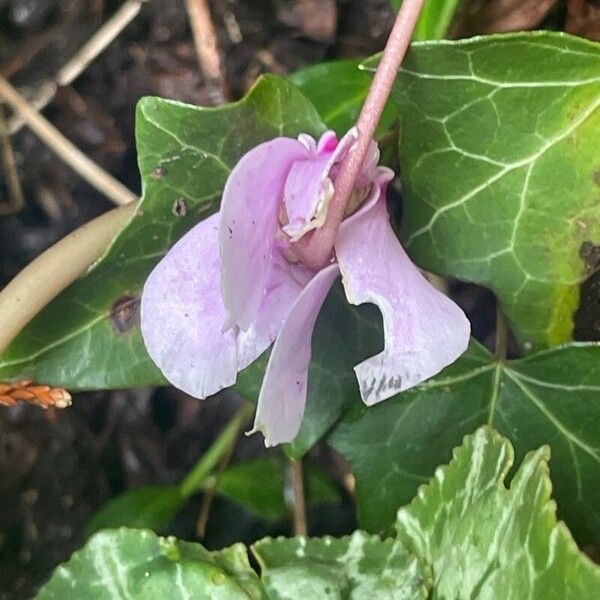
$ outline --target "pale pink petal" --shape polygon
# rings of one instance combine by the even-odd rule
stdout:
[[[284,200],[288,222],[282,229],[292,241],[296,241],[309,231],[323,225],[327,212],[328,205],[333,195],[334,189],[330,173],[333,167],[344,158],[356,138],[356,130],[351,130],[338,144],[335,132],[326,132],[316,144],[310,137],[310,142],[306,141],[306,136],[301,140],[311,151],[310,156],[303,160],[296,161],[291,168],[285,184]]]
[[[460,308],[427,281],[403,250],[390,225],[385,200],[381,198],[363,209],[343,223],[336,241],[335,249],[347,298],[351,304],[375,303],[382,312],[384,328],[384,351],[355,367],[363,401],[368,405],[382,401],[429,378],[454,361],[466,350],[469,341],[470,325]]]
[[[313,271],[301,264],[294,264],[287,261],[278,250],[274,250],[270,273],[268,277],[264,299],[255,320],[247,331],[240,331],[237,338],[238,350],[238,371],[244,369],[259,356],[275,340],[296,300],[299,295],[314,275]]]
[[[227,308],[227,320],[222,325],[227,328],[237,325],[243,330],[247,330],[257,315],[262,303],[270,270],[273,243],[278,225],[279,213],[286,178],[293,163],[308,156],[308,150],[297,140],[280,137],[255,147],[243,156],[231,173],[224,188],[219,227],[219,241],[222,271],[222,291],[224,303]]]
[[[195,397],[204,398],[235,383],[237,371],[236,344],[234,331],[223,332],[222,327],[226,315],[221,296],[220,283],[220,265],[218,239],[218,225],[219,215],[215,214],[197,225],[179,240],[155,268],[146,281],[141,298],[141,330],[148,353],[170,383]]]
[[[337,265],[332,264],[317,273],[297,298],[274,344],[260,392],[253,431],[261,431],[265,437],[265,444],[269,446],[291,441],[297,434],[301,424],[306,400],[308,371],[311,355],[311,339],[316,320],[325,299],[339,272]]]

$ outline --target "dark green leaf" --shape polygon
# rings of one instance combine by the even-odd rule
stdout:
[[[160,531],[166,528],[175,514],[185,502],[185,498],[177,487],[171,486],[146,486],[129,491],[110,500],[90,519],[86,526],[86,537],[102,529],[122,527],[120,526],[145,528]]]
[[[219,552],[209,552],[198,544],[178,541],[173,538],[160,538],[151,531],[121,529],[101,532],[93,536],[83,549],[75,553],[68,563],[56,569],[50,581],[45,585],[37,596],[37,600],[103,600],[126,599],[151,600],[155,599],[186,600],[191,598],[248,599],[257,600],[266,598],[262,585],[249,564],[246,550],[241,543]]]
[[[600,344],[575,344],[550,350],[505,364],[496,362],[490,354],[474,342],[468,353],[434,379],[369,409],[357,402],[332,433],[331,442],[350,462],[355,477],[359,522],[366,529],[376,531],[389,528],[394,520],[396,508],[412,499],[419,484],[431,477],[437,465],[448,460],[452,450],[466,434],[483,424],[492,425],[513,442],[519,457],[545,443],[551,447],[554,487],[561,515],[579,540],[598,542],[600,538],[600,430],[597,425],[600,419]]]
[[[527,454],[507,490],[504,481],[514,461],[514,453],[511,444],[489,428],[483,428],[465,439],[461,447],[456,449],[451,464],[437,469],[433,479],[408,506],[399,511],[396,525],[398,537],[410,551],[432,568],[434,585],[433,598],[450,598],[458,600],[500,599],[579,600],[600,598],[600,569],[579,551],[566,527],[555,519],[555,503],[550,500],[552,488],[548,468],[549,450],[546,446]]]
[[[600,245],[600,109],[600,45],[558,33],[542,32],[473,38],[469,40],[415,44],[410,52],[394,89],[401,117],[401,154],[404,201],[402,235],[407,250],[420,266],[436,272],[489,286],[499,296],[520,340],[540,347],[569,341],[573,328],[573,314],[579,303],[579,285],[597,266],[593,247]]]
[[[361,60],[352,60],[348,59],[326,62],[304,68],[290,75],[290,79],[313,104],[318,111],[324,123],[330,128],[336,131],[339,136],[343,135],[356,124],[360,111],[368,93],[372,79],[372,74],[360,69]],[[390,128],[396,116],[392,105],[387,104],[377,130],[377,135],[382,135]]]
[[[283,519],[289,516],[289,508],[285,500],[285,476],[286,460],[281,456],[270,456],[242,462],[234,465],[225,470],[219,478],[217,489],[221,493],[241,504],[248,507],[261,517],[267,520],[276,520]],[[315,463],[305,461],[304,466],[306,500],[308,505],[324,503],[335,503],[339,497],[332,483],[325,473]]]
[[[216,210],[226,178],[240,157],[255,145],[279,135],[296,136],[301,132],[319,135],[324,129],[314,108],[289,82],[269,76],[261,78],[242,101],[217,108],[202,108],[156,98],[144,98],[138,105],[136,127],[139,164],[144,192],[138,213],[116,239],[106,256],[84,277],[73,284],[38,315],[0,357],[0,379],[25,378],[72,389],[113,388],[163,383],[163,378],[146,353],[139,330],[138,316],[140,292],[148,273],[177,239],[199,221]]]
[[[427,573],[413,556],[407,553],[402,544],[390,539],[385,540],[357,531],[351,536],[338,539],[327,537],[319,539],[309,539],[302,537],[287,539],[265,539],[253,545],[252,549],[261,566],[262,578],[269,597],[274,599],[299,600],[330,598],[361,598],[408,600],[427,599]]]

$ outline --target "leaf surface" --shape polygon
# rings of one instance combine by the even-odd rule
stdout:
[[[597,424],[600,419],[600,344],[573,344],[540,352],[523,359],[502,363],[473,341],[466,354],[436,377],[421,385],[369,409],[356,402],[331,434],[330,441],[349,461],[356,479],[356,491],[359,525],[373,532],[389,528],[393,522],[397,506],[410,502],[419,485],[431,477],[436,466],[448,460],[452,450],[466,434],[483,424],[492,426],[512,441],[520,460],[527,452],[546,444],[551,447],[554,490],[561,516],[579,541],[597,543],[600,538],[600,434]]]
[[[600,44],[558,33],[540,32],[489,36],[451,42],[430,42],[413,45],[395,85],[394,96],[400,113],[402,134],[400,149],[404,198],[402,236],[407,251],[420,266],[438,273],[488,286],[497,294],[522,343],[540,347],[564,343],[572,337],[573,315],[579,304],[579,285],[598,267],[595,250],[600,242]]]

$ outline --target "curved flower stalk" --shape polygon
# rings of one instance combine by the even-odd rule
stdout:
[[[172,248],[147,279],[142,297],[141,314],[142,333],[149,354],[170,382],[193,396],[203,398],[235,383],[236,375],[274,343],[261,389],[253,431],[264,432],[266,446],[291,441],[299,430],[306,400],[312,333],[319,311],[334,281],[339,275],[350,304],[375,303],[383,313],[384,351],[354,367],[363,401],[370,406],[428,379],[457,358],[467,347],[470,330],[466,317],[452,301],[431,286],[411,262],[391,229],[384,196],[393,171],[378,165],[379,150],[371,141],[326,264],[319,269],[304,262],[297,242],[324,224],[341,165],[353,149],[357,131],[353,130],[338,142],[334,132],[327,132],[317,141],[305,134],[296,139],[279,137],[251,149],[236,165],[226,183],[220,212],[197,225]]]

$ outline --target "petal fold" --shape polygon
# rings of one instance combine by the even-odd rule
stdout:
[[[437,373],[458,358],[466,349],[469,341],[470,325],[462,310],[453,302],[430,284],[411,261],[397,239],[391,227],[384,197],[344,221],[337,237],[335,247],[346,295],[350,303],[357,305],[367,302],[375,303],[382,312],[384,327],[384,350],[355,367],[363,401],[368,405],[372,405],[418,384]]]
[[[265,437],[265,446],[271,446],[291,441],[297,434],[301,424],[306,401],[308,372],[311,355],[311,343],[313,330],[319,313],[327,295],[339,273],[338,265],[332,264],[317,273],[297,298],[274,344],[260,392],[254,426],[252,432],[261,431]]]
[[[221,285],[224,304],[227,309],[227,319],[222,325],[226,328],[237,326],[244,331],[248,329],[255,318],[262,304],[271,267],[273,246],[278,225],[280,205],[287,176],[293,163],[308,156],[309,152],[304,145],[294,139],[280,137],[257,146],[244,155],[232,171],[224,188],[219,227],[219,239],[222,273]]]
[[[148,353],[170,383],[196,398],[204,398],[235,383],[237,371],[236,340],[233,331],[222,332],[222,328],[226,313],[221,297],[218,234],[219,215],[215,214],[197,225],[179,240],[153,270],[146,281],[141,298],[141,330]]]

